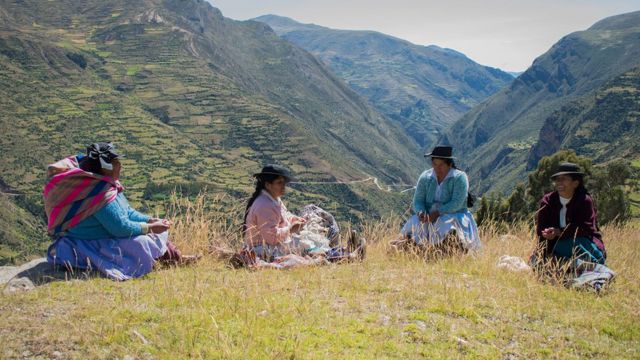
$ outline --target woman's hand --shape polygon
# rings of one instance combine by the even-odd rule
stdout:
[[[294,216],[293,215],[290,219],[291,223],[300,223],[304,224],[306,223],[306,219],[302,217]]]
[[[167,220],[159,220],[149,224],[149,232],[156,233],[154,234],[159,234],[168,231],[171,226],[171,222]]]
[[[423,223],[434,222],[438,219],[440,215],[438,211],[434,211],[428,214],[425,212],[420,212],[418,213],[418,217],[422,224]]]
[[[561,233],[560,229],[556,228],[547,228],[543,230],[542,231],[542,235],[545,239],[550,240],[555,238],[559,236]]]
[[[435,222],[439,218],[440,214],[438,211],[434,211],[429,214],[429,219],[431,222]]]
[[[158,222],[162,222],[169,225],[170,227],[173,223],[173,222],[169,220],[165,219],[157,218],[151,218],[146,222],[149,224],[155,223]]]
[[[303,227],[306,222],[303,218],[295,217],[293,218],[292,219],[291,224],[289,228],[289,232],[293,234],[297,234],[301,231]]]

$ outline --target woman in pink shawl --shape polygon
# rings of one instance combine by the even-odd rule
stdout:
[[[255,191],[248,202],[245,214],[244,229],[245,245],[254,251],[259,258],[270,262],[273,258],[289,254],[291,250],[286,245],[291,234],[299,233],[305,222],[304,218],[298,217],[290,213],[282,202],[281,197],[286,193],[286,184],[293,180],[286,168],[276,165],[266,165],[261,172],[253,175],[257,181]]]
[[[123,193],[119,178],[121,167],[118,154],[112,143],[95,143],[88,147],[86,156],[72,156],[49,166],[47,183],[44,190],[45,208],[48,218],[49,234],[55,238],[55,242],[49,247],[47,257],[51,264],[61,264],[69,268],[95,269],[115,280],[124,280],[142,276],[151,271],[156,260],[161,259],[176,262],[181,262],[181,254],[171,243],[168,238],[168,231],[171,226],[171,221],[155,218],[132,209]]]

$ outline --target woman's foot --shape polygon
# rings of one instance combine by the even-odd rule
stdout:
[[[410,238],[401,238],[399,239],[393,240],[389,242],[389,245],[391,249],[397,252],[408,250],[407,249],[411,240]]]
[[[440,249],[443,253],[443,255],[450,256],[458,255],[467,253],[468,249],[463,245],[462,241],[458,235],[457,231],[454,229],[449,232],[445,237],[442,243],[439,245]]]
[[[201,255],[183,255],[171,241],[167,241],[167,250],[163,256],[158,259],[162,264],[167,265],[188,265],[197,262],[201,257]]]
[[[366,256],[366,241],[363,237],[359,237],[356,231],[352,230],[349,237],[348,242],[348,249],[350,253],[356,259],[362,261]]]

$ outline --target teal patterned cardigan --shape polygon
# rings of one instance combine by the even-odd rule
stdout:
[[[463,212],[467,210],[467,197],[469,186],[467,175],[462,171],[452,168],[453,174],[443,181],[440,205],[438,210],[440,214],[447,214]],[[434,199],[437,185],[437,181],[433,174],[434,169],[430,169],[423,172],[419,178],[417,183],[413,201],[413,208],[416,213],[429,211],[434,203]]]

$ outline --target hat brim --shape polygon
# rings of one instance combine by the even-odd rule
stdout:
[[[451,156],[443,156],[435,155],[432,153],[426,153],[428,154],[424,154],[424,157],[440,158],[445,159],[455,159],[455,157]]]
[[[280,174],[282,173],[268,172],[259,172],[261,173],[256,173],[251,176],[256,177],[257,177],[261,175],[276,175],[284,177],[287,183],[297,181],[297,179],[288,175]]]
[[[584,176],[585,174],[581,172],[577,172],[567,171],[565,172],[559,172],[552,175],[551,174],[551,179],[553,179],[559,176],[564,175],[572,175],[570,174],[580,175]]]

